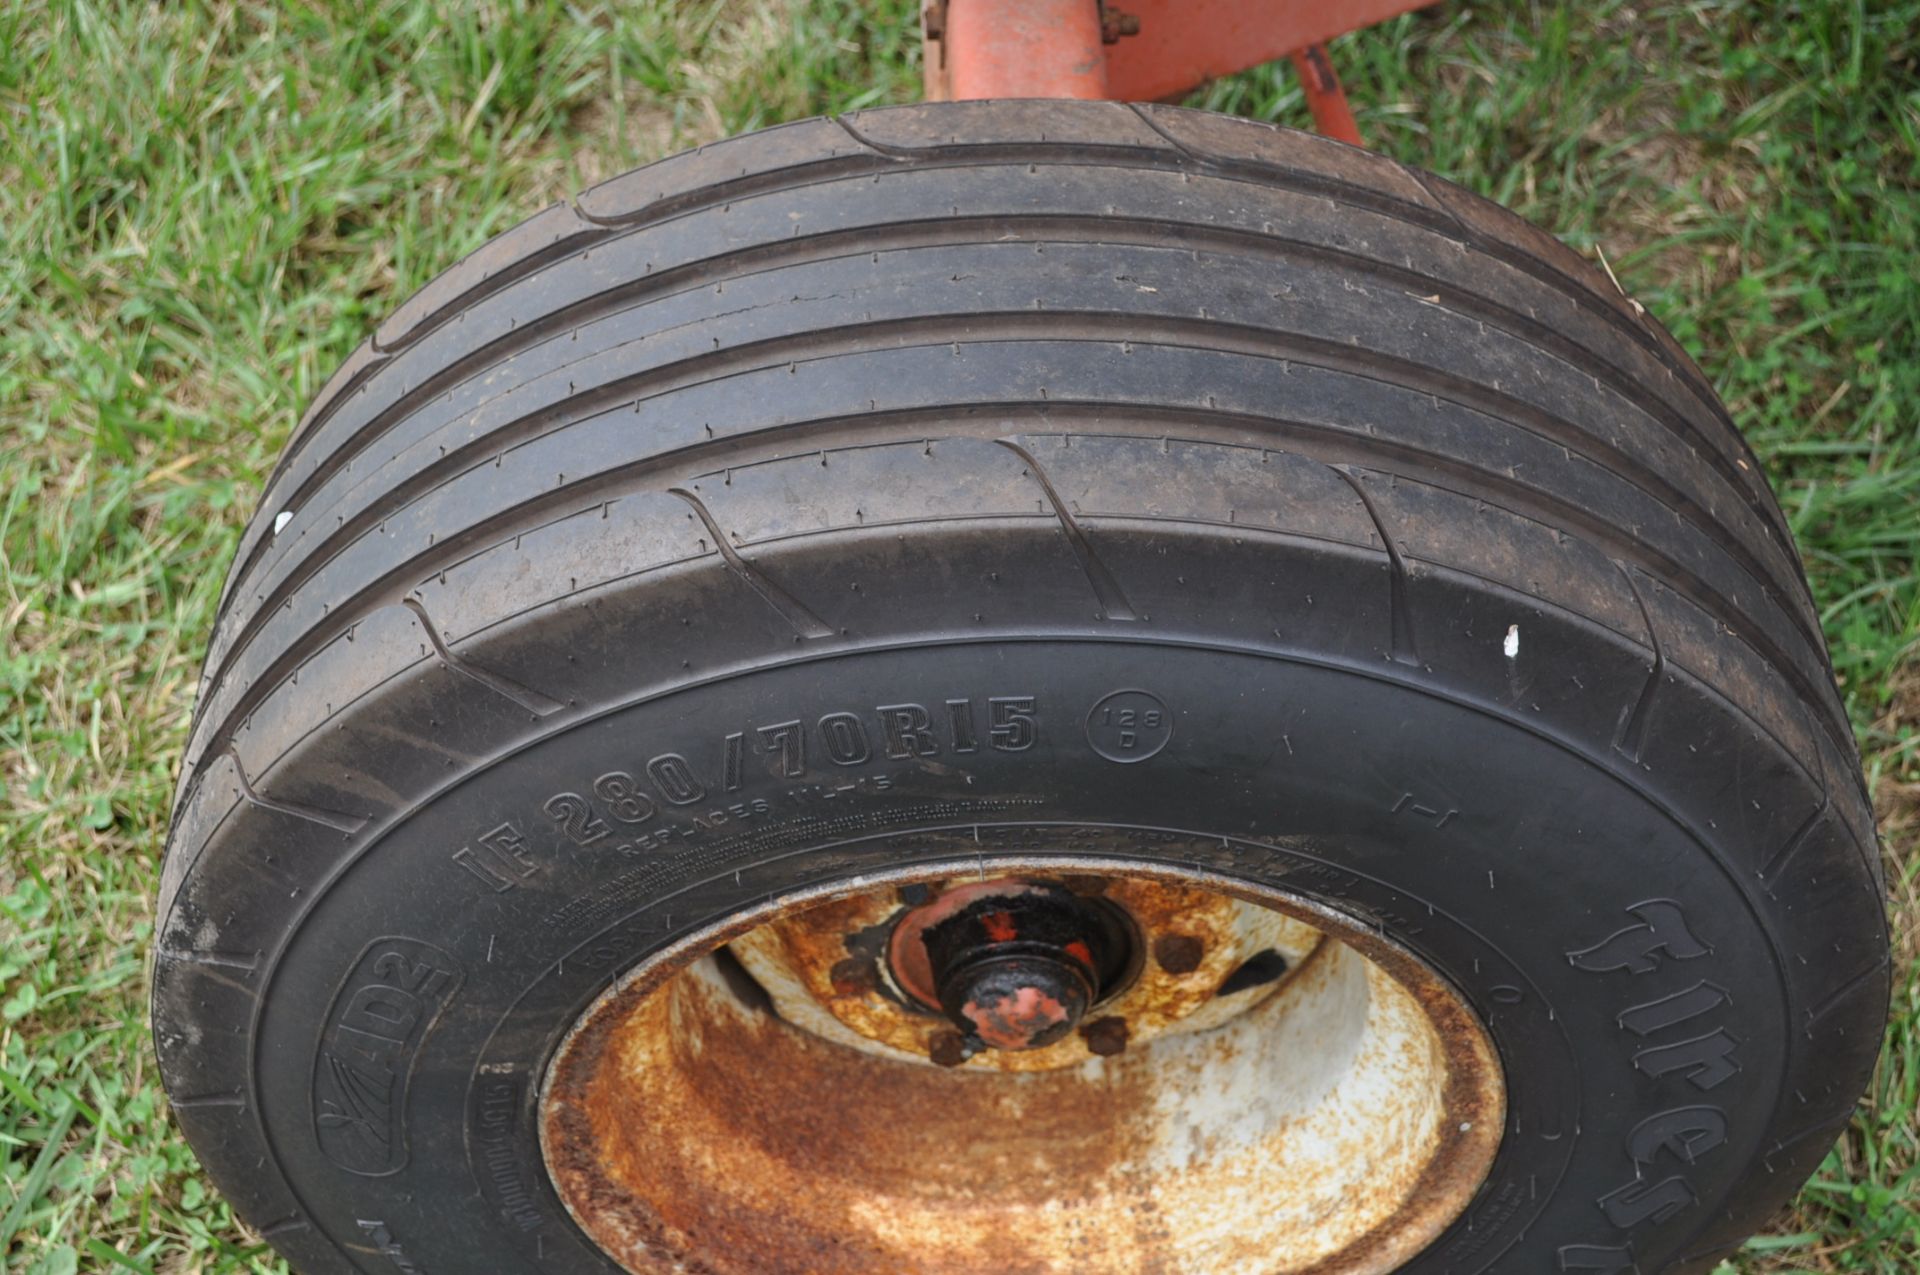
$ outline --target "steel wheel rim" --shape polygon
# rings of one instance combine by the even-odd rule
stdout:
[[[1248,1271],[1365,1275],[1394,1270],[1434,1242],[1465,1209],[1493,1164],[1505,1119],[1505,1079],[1487,1030],[1444,976],[1374,928],[1305,898],[1208,873],[1135,861],[1045,858],[928,865],[816,887],[733,914],[641,962],[595,1001],[569,1030],[541,1086],[540,1142],[553,1187],[585,1234],[626,1271],[974,1272],[1015,1270]],[[1051,1060],[993,1049],[964,1061],[915,1056],[897,1040],[794,1022],[794,986],[765,992],[766,953],[733,962],[715,952],[749,949],[777,927],[905,891],[898,911],[911,911],[914,889],[968,878],[1055,882],[1089,880],[1205,892],[1320,937],[1309,954],[1246,1007],[1189,1029],[1148,1030],[1115,1051],[1090,1028],[1115,1016],[1094,1011]],[[1160,965],[1144,932],[1139,979],[1100,1008],[1124,1011]],[[1187,980],[1218,978],[1202,961]]]

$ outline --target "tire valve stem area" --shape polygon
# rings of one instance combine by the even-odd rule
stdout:
[[[1125,922],[1109,906],[1058,887],[1008,881],[1006,893],[974,893],[955,910],[949,904],[938,921],[914,927],[924,948],[936,1006],[959,1030],[965,1043],[1011,1051],[1042,1048],[1061,1040],[1082,1023],[1091,1008],[1119,985],[1131,961],[1132,941]],[[923,996],[896,967],[896,980]],[[944,1035],[936,1039],[947,1055],[954,1051]]]

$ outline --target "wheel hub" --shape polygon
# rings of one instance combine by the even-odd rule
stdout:
[[[941,1010],[961,1033],[970,1055],[980,1047],[1024,1051],[1056,1043],[1079,1025],[1092,1006],[1115,990],[1128,971],[1131,941],[1124,919],[1112,907],[1052,885],[1010,880],[956,888],[898,919],[891,945],[894,978],[923,1005]]]

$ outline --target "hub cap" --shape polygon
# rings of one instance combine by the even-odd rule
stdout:
[[[920,1007],[940,1010],[961,1033],[968,1056],[982,1048],[1028,1050],[1054,1044],[1079,1025],[1091,1006],[1114,990],[1127,973],[1130,939],[1124,917],[1112,906],[1042,882],[1007,880],[958,886],[893,921],[889,951],[893,980]]]

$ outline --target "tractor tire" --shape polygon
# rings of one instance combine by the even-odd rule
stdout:
[[[768,128],[618,176],[490,241],[407,300],[329,381],[292,436],[240,545],[211,639],[163,868],[152,993],[157,1052],[176,1118],[233,1208],[303,1272],[1070,1270],[1034,1257],[912,1262],[866,1242],[748,1253],[684,1229],[617,1258],[561,1196],[540,1141],[543,1080],[574,1023],[633,969],[746,911],[909,866],[1102,857],[1282,893],[1387,941],[1438,972],[1484,1027],[1506,1079],[1499,1150],[1445,1230],[1396,1268],[1421,1274],[1707,1271],[1787,1200],[1845,1128],[1876,1058],[1890,987],[1873,813],[1799,557],[1761,468],[1699,370],[1657,321],[1553,237],[1465,190],[1377,155],[1291,131],[1185,109],[1004,101],[880,109]],[[1135,1270],[1196,1270],[1145,1247]]]

